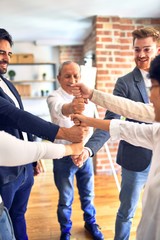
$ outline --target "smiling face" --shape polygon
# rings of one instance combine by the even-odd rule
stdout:
[[[0,40],[0,74],[5,74],[7,72],[7,68],[11,58],[12,54],[10,43],[6,40]]]
[[[61,86],[68,94],[72,94],[71,84],[76,83],[80,81],[80,69],[79,65],[73,62],[66,64],[64,64],[58,76],[57,77]]]
[[[146,38],[142,38],[138,39],[138,38],[135,39],[133,47],[134,51],[134,57],[136,65],[138,68],[143,70],[148,71],[150,66],[151,62],[153,59],[157,54],[159,50],[156,43],[151,36]]]

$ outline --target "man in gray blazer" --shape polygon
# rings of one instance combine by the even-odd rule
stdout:
[[[151,156],[152,155],[151,151],[140,147],[136,147],[124,141],[120,141],[117,156],[117,162],[122,168],[122,177],[120,197],[120,206],[118,210],[115,227],[115,240],[125,240],[129,239],[132,222],[142,188],[143,188],[146,182],[150,166]],[[158,41],[160,37],[158,31],[152,28],[147,27],[133,31],[133,41],[134,57],[136,65],[135,69],[131,72],[117,80],[113,93],[118,96],[124,97],[135,101],[137,102],[148,103],[149,101],[147,94],[147,87],[150,87],[150,84],[147,80],[147,75],[151,60],[155,57],[158,52]],[[80,157],[85,161],[89,156],[87,155],[94,156],[96,153],[110,137],[108,132],[103,131],[97,128],[94,133],[90,139],[85,146],[86,148]],[[111,112],[107,111],[105,117],[107,119],[120,118],[120,116]],[[130,121],[135,121],[130,119],[126,119]]]

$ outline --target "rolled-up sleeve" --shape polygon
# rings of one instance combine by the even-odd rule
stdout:
[[[139,124],[139,123],[132,122],[121,120],[113,119],[115,120],[111,120],[109,132],[110,132],[111,141],[122,140],[124,140],[133,145],[138,146],[144,147],[149,149],[153,149],[154,143],[154,136],[158,134],[157,133],[159,134],[160,131],[159,124],[153,123],[155,124],[147,124],[143,123]]]
[[[111,120],[110,125],[110,129],[109,129],[111,140],[114,141],[120,140],[121,136],[120,138],[120,123],[122,123],[122,121],[115,119],[113,120]]]

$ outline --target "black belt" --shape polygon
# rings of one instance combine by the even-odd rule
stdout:
[[[4,205],[2,201],[0,204],[0,217],[2,214],[4,209]]]

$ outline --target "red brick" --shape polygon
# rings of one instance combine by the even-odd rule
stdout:
[[[97,67],[96,88],[101,91],[106,92],[112,93],[116,82],[118,77],[122,76],[130,71],[135,65],[133,56],[132,45],[132,31],[135,29],[150,25],[152,26],[159,27],[160,23],[160,18],[156,19],[148,19],[150,18],[142,19],[113,17],[95,16],[93,20],[92,30],[88,37],[84,41],[84,46],[76,46],[60,47],[60,62],[70,59],[74,61],[82,61],[83,57],[89,52],[93,52],[96,56],[95,60],[93,64]],[[95,161],[95,170],[96,174],[112,174],[109,161],[104,147],[103,146],[97,155],[96,154]],[[109,149],[117,172],[120,168],[115,162],[117,152],[118,142],[114,143],[108,142]],[[97,107],[100,119],[104,117],[106,109],[98,106]],[[105,27],[108,23],[110,29]]]
[[[102,17],[98,16],[97,18],[97,22],[101,22],[104,23],[105,21],[105,23],[110,21],[110,18],[106,17]]]
[[[160,25],[160,18],[159,19],[151,19],[151,24],[157,24],[157,25]],[[160,26],[157,26],[157,27],[160,27]],[[156,26],[155,26],[156,27]]]
[[[104,42],[108,43],[109,42],[113,42],[113,38],[101,37],[101,41]]]
[[[132,19],[125,18],[121,18],[120,21],[121,24],[133,24],[133,23]]]
[[[130,30],[133,31],[134,30],[134,26],[130,25],[122,25],[120,26],[121,30],[126,31]]]

